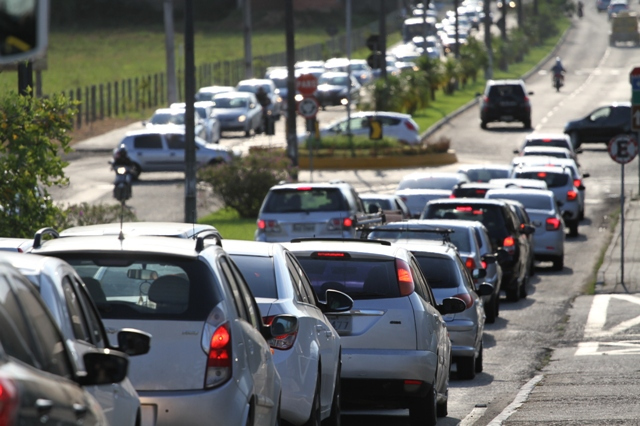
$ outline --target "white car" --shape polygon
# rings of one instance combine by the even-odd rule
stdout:
[[[34,284],[59,327],[72,356],[76,369],[80,371],[85,371],[83,355],[97,349],[118,349],[130,355],[141,355],[149,351],[150,336],[137,330],[125,329],[119,332],[118,341],[131,343],[126,347],[114,347],[110,345],[99,315],[91,300],[89,283],[85,285],[74,269],[67,263],[57,258],[29,254],[5,253],[0,255],[1,259],[11,264]],[[141,415],[139,398],[129,379],[125,378],[122,382],[104,385],[86,387],[87,391],[93,395],[101,406],[110,425],[138,425]]]
[[[157,126],[163,127],[170,126],[175,126],[184,132],[185,126],[185,108],[175,108],[160,108],[156,110],[150,119],[142,122],[143,126],[151,130]],[[197,114],[194,114],[194,122],[195,136],[205,139],[206,131]]]
[[[270,79],[264,78],[266,79],[250,79],[239,81],[234,90],[241,92],[251,93],[257,96],[259,88],[262,88],[266,93],[270,100],[270,104],[266,106],[267,110],[277,121],[280,117],[282,108],[283,100],[274,82]]]
[[[194,103],[195,113],[200,121],[200,124],[205,128],[205,135],[204,140],[209,143],[219,143],[221,134],[220,123],[213,113],[214,103],[211,101],[199,101]],[[179,108],[184,109],[186,105],[183,103],[174,103],[169,106],[172,108]]]
[[[416,218],[419,217],[428,201],[439,198],[446,198],[450,197],[454,186],[463,182],[468,182],[468,178],[463,173],[437,172],[415,172],[403,177],[396,188],[395,194],[400,196],[410,210],[412,217]]]
[[[574,159],[572,152],[569,149],[560,147],[548,147],[532,146],[528,146],[521,151],[520,155],[524,157],[531,156],[545,156],[564,159]]]
[[[216,94],[233,91],[236,89],[232,86],[223,86],[216,85],[210,86],[201,87],[198,91],[195,96],[197,101],[211,101]]]
[[[299,326],[296,334],[282,335],[269,341],[274,352],[273,359],[283,384],[281,410],[282,419],[294,425],[316,425],[323,424],[336,426],[340,424],[340,382],[341,348],[340,337],[324,314],[348,311],[353,305],[351,298],[344,293],[330,292],[331,302],[320,302],[316,296],[309,280],[294,256],[280,244],[223,239],[222,244],[244,276],[260,308],[264,323],[268,324],[276,314],[289,314],[297,317]]]

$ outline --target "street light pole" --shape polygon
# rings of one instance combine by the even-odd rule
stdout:
[[[196,181],[195,158],[195,110],[194,106],[195,94],[195,71],[194,48],[193,5],[192,0],[185,0],[185,8],[184,12],[185,26],[184,34],[185,54],[185,166],[185,223],[195,223],[197,219],[196,204]]]
[[[353,140],[351,130],[351,56],[351,8],[351,0],[346,0],[346,50],[348,62],[347,67],[348,80],[347,101],[346,109],[347,111],[347,135],[352,157],[355,157],[355,153],[353,145]]]
[[[297,169],[298,165],[298,146],[296,134],[296,104],[295,100],[296,88],[295,71],[294,67],[295,61],[295,44],[294,33],[293,10],[293,0],[285,0],[286,59],[287,67],[287,105],[286,130],[287,152],[292,164],[293,171],[291,178],[297,181],[298,177]]]

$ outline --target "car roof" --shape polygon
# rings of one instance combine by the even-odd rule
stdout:
[[[506,188],[502,189],[493,189],[487,192],[490,195],[497,195],[495,196],[503,195],[507,195],[516,194],[521,195],[544,196],[553,198],[554,194],[551,190],[545,189],[521,188]]]
[[[190,238],[204,231],[211,231],[218,232],[216,228],[210,225],[191,223],[169,222],[124,222],[121,227],[120,223],[101,224],[71,227],[60,232],[60,237],[68,237],[110,235],[119,235],[121,229],[125,236],[141,235],[154,236],[160,236],[184,238]]]
[[[461,177],[462,173],[456,172],[414,172],[404,176],[401,180],[417,180],[427,178],[444,178]]]
[[[284,183],[275,185],[270,189],[296,189],[300,187],[319,188],[334,188],[336,187],[352,189],[352,187],[350,184],[343,182],[321,182],[316,183],[306,182],[299,182],[295,183]]]
[[[386,225],[397,227],[405,226],[416,228],[442,228],[440,229],[449,228],[463,228],[467,229],[470,227],[474,227],[478,224],[483,224],[479,221],[451,219],[409,219],[411,220],[391,222],[375,228],[380,229],[384,229]]]
[[[247,85],[256,85],[254,86],[261,85],[269,85],[273,84],[272,80],[267,78],[263,79],[254,78],[252,79],[248,79],[239,81],[236,86]]]
[[[572,175],[571,171],[560,165],[552,165],[546,164],[544,165],[526,165],[520,166],[515,169],[516,172],[537,172],[542,171],[552,173],[566,173]]]
[[[215,86],[210,86],[202,87],[197,91],[200,92],[207,92],[222,93],[225,91],[231,91],[235,90],[233,86],[223,86],[213,85]]]
[[[488,80],[486,84],[489,85],[524,85],[524,81],[521,79],[501,79],[499,80]]]
[[[399,253],[398,248],[389,243],[384,241],[370,240],[328,239],[324,240],[320,239],[308,239],[303,240],[293,240],[289,243],[282,243],[282,245],[293,253],[322,251],[347,252],[365,255],[373,255],[383,257],[398,257]]]
[[[239,240],[234,240],[228,239],[223,241],[223,248],[229,255],[245,255],[259,257],[273,257],[275,251],[284,249],[279,243]]]
[[[512,166],[508,164],[477,164],[475,165],[468,165],[460,167],[459,172],[460,173],[470,170],[506,170],[510,171],[512,168]]]
[[[551,146],[526,146],[523,151],[538,152],[554,152],[571,153],[571,151],[567,148],[563,147]]]
[[[399,195],[394,194],[390,194],[370,193],[363,193],[358,195],[362,200],[367,199],[374,198],[379,199],[384,199],[391,200],[400,199]]]
[[[185,113],[185,107],[180,107],[176,106],[174,107],[160,108],[155,110],[153,114],[153,115],[158,114],[168,114],[177,115],[178,113],[183,114]]]
[[[562,139],[570,141],[570,136],[564,133],[531,133],[525,136],[525,140],[529,140],[550,139]]]
[[[128,131],[125,135],[125,137],[142,135],[151,134],[175,134],[184,135],[185,133],[184,125],[166,124],[168,125],[156,125],[145,129]]]
[[[217,99],[226,98],[252,98],[256,96],[252,93],[248,92],[243,92],[231,91],[229,92],[224,92],[214,95],[213,100]]]
[[[7,262],[17,269],[33,271],[33,273],[37,273],[45,268],[45,263],[61,263],[65,262],[57,258],[28,253],[6,252],[0,252],[0,260]]]
[[[429,200],[427,204],[437,205],[435,204],[467,204],[490,205],[504,205],[504,201],[494,199],[478,198],[457,198],[453,199],[446,198],[442,199]]]
[[[506,188],[513,186],[522,188],[524,187],[520,185],[529,185],[533,186],[540,187],[540,189],[546,189],[547,187],[546,182],[539,180],[535,179],[513,178],[500,178],[496,179],[491,179],[489,183],[495,183],[501,185],[505,185]]]
[[[401,239],[393,242],[393,244],[403,248],[412,252],[435,254],[442,256],[447,256],[452,258],[456,258],[457,252],[455,246],[448,244],[444,244],[436,240],[403,239]]]
[[[321,77],[340,77],[347,76],[348,74],[348,73],[341,71],[327,71],[322,73]]]

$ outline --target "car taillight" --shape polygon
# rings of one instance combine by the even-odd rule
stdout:
[[[568,201],[572,201],[576,200],[577,196],[577,192],[572,190],[568,190],[570,191],[567,191],[567,199]]]
[[[15,425],[16,416],[19,408],[19,397],[16,385],[12,380],[4,378],[0,378],[0,425],[7,426],[11,426]]]
[[[547,218],[546,221],[546,230],[548,231],[552,231],[557,230],[560,228],[560,224],[561,224],[560,220],[556,218]]]
[[[416,127],[410,122],[409,121],[405,121],[404,123],[406,128],[411,131],[417,131]]]
[[[400,198],[401,198],[403,202],[407,202],[408,200],[409,199],[405,196],[401,196]]]
[[[207,363],[207,369],[205,379],[205,387],[213,387],[221,385],[231,378],[232,368],[232,354],[231,335],[228,323],[223,323],[215,330],[210,340]]]
[[[272,232],[276,233],[281,231],[281,229],[277,220],[266,220],[260,219],[257,221],[257,225],[259,229],[265,232]]]
[[[297,336],[297,331],[292,333],[279,335],[267,340],[267,342],[271,348],[281,350],[287,350],[293,347]],[[263,318],[263,323],[270,326],[275,316],[268,316]]]
[[[580,179],[574,179],[574,185],[577,189],[578,188],[583,185],[582,184],[582,183]]]
[[[513,255],[515,252],[516,247],[514,238],[511,236],[507,236],[503,241],[503,247],[508,254]]]
[[[396,266],[398,282],[401,297],[402,296],[408,296],[414,292],[414,283],[412,275],[408,263],[400,259],[396,259]]]
[[[486,104],[490,103],[489,102],[489,98],[488,96],[484,96],[483,98],[483,102]]]
[[[460,293],[462,294],[457,294],[452,297],[454,297],[460,299],[464,302],[465,302],[466,309],[468,309],[472,307],[474,303],[474,301],[471,295],[467,293]]]
[[[327,224],[327,229],[331,231],[342,230],[342,229],[349,230],[353,226],[354,222],[353,218],[346,217],[344,218],[334,218],[329,220]]]
[[[455,197],[457,196],[453,193],[451,193],[449,197],[451,199],[457,198]]]
[[[483,269],[487,269],[487,262],[483,260],[481,261],[481,265]]]
[[[467,258],[465,262],[465,265],[467,269],[471,270],[475,269],[476,265],[475,264],[475,260],[472,258]]]

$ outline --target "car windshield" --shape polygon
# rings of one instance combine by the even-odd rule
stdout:
[[[285,90],[287,87],[287,77],[285,76],[283,77],[272,77],[271,79],[274,83],[277,88],[282,89],[284,88]]]
[[[399,240],[408,239],[436,241],[443,241],[443,234],[436,232],[426,232],[419,229],[413,230],[387,230],[379,228],[369,234],[368,239],[385,240],[393,242]],[[468,230],[459,229],[449,234],[450,241],[462,252],[471,252],[471,247]],[[445,225],[441,228],[447,228]]]
[[[548,151],[529,151],[525,150],[523,154],[525,156],[545,156],[557,158],[568,158],[565,152],[557,151],[550,152]]]
[[[393,205],[392,206],[392,201],[388,199],[384,199],[378,198],[380,199],[369,198],[371,199],[362,199],[363,202],[368,211],[368,209],[370,205],[377,205],[380,209],[385,210],[393,210],[395,209]]]
[[[554,147],[569,148],[569,145],[565,139],[559,139],[546,138],[542,139],[533,139],[527,140],[525,146],[547,146]]]
[[[168,319],[190,321],[204,321],[221,299],[216,290],[215,276],[211,272],[208,265],[199,260],[160,256],[144,256],[129,252],[113,254],[70,254],[58,255],[71,265],[84,280],[102,317],[106,319],[138,319],[153,320]]]
[[[347,86],[349,81],[347,77],[326,77],[324,76],[319,78],[318,84],[324,84],[340,86]]]
[[[254,297],[258,297],[276,299],[278,298],[273,261],[272,257],[241,255],[232,255],[231,256],[243,275]]]
[[[528,172],[520,172],[515,175],[516,178],[541,180],[546,182],[548,188],[553,188],[566,186],[569,180],[569,176],[564,173],[560,173],[540,171],[539,172],[533,171]]]
[[[426,279],[428,284],[432,288],[454,288],[458,286],[459,280],[459,276],[457,271],[455,262],[451,259],[440,257],[434,257],[419,253],[414,252],[422,272]]]
[[[526,210],[553,210],[552,199],[547,196],[528,194],[508,193],[510,194],[501,193],[493,195],[491,193],[488,198],[492,198],[509,199],[517,201],[523,204]]]
[[[410,179],[402,180],[399,184],[397,189],[435,189],[450,190],[458,183],[458,179],[454,177],[425,177],[417,179]]]
[[[214,98],[213,100],[215,108],[221,108],[225,109],[236,108],[246,108],[248,104],[248,100],[245,98]]]
[[[322,256],[322,252],[306,257],[297,255],[298,259],[306,272],[319,299],[324,300],[326,289],[334,289],[344,292],[354,299],[391,298],[400,296],[394,259],[356,259],[349,256],[342,257]]]
[[[288,213],[299,212],[322,211],[342,211],[347,210],[346,202],[339,188],[316,188],[300,187],[302,188],[281,189],[270,191],[264,204],[262,211],[264,213]]]
[[[203,107],[197,107],[196,106],[195,111],[201,119],[206,119],[208,118],[207,113],[207,109]]]
[[[423,219],[450,219],[480,221],[484,224],[493,241],[501,241],[509,234],[499,205],[477,205],[472,203],[466,204],[454,204],[440,203],[432,204],[428,203],[424,215]]]
[[[491,169],[487,168],[485,169],[471,169],[464,172],[467,176],[470,181],[477,182],[488,182],[492,179],[509,178],[509,170],[503,169]]]
[[[184,119],[184,113],[172,113],[166,112],[168,113],[160,113],[154,114],[150,120],[150,123],[156,125],[170,124],[183,125],[185,124]]]

